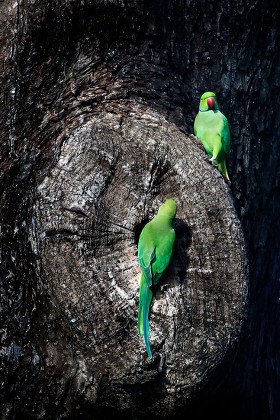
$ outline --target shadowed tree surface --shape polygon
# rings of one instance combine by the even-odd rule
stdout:
[[[265,1],[153,1],[15,2],[0,2],[1,50],[1,235],[1,412],[3,419],[102,419],[121,413],[124,418],[195,418],[201,414],[223,419],[233,412],[240,419],[279,419],[279,305],[279,121],[279,5]],[[137,259],[137,243],[141,229],[169,195],[176,199],[178,210],[175,221],[176,243],[173,259],[156,292],[150,316],[153,359],[148,361],[142,339],[137,336],[138,291],[140,271]],[[227,185],[192,134],[200,96],[206,90],[216,91],[221,109],[228,118],[233,136],[228,164],[231,187]]]

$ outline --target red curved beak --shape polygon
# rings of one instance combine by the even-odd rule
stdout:
[[[214,97],[211,97],[207,98],[207,103],[210,109],[214,109]]]

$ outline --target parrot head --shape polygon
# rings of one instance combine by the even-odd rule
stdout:
[[[200,100],[199,109],[201,111],[215,110],[219,110],[219,108],[217,98],[215,93],[211,92],[206,92],[201,96]]]
[[[159,207],[158,214],[163,214],[167,215],[172,218],[174,218],[176,214],[177,208],[177,206],[175,201],[176,200],[168,198],[170,199],[166,199],[166,201]]]

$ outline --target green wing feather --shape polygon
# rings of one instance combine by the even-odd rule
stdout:
[[[230,142],[231,138],[230,133],[228,121],[226,117],[222,114],[223,116],[223,120],[222,137],[222,141],[224,150],[227,155],[229,154],[230,150]]]

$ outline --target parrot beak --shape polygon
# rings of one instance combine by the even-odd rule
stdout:
[[[211,97],[207,98],[207,103],[210,109],[214,109],[214,97]]]

